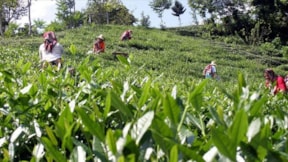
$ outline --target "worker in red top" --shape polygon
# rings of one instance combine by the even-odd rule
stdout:
[[[266,69],[264,72],[264,74],[266,86],[267,87],[270,89],[272,94],[274,95],[278,93],[279,92],[283,92],[284,94],[287,90],[284,79],[282,76],[278,75],[271,69]]]
[[[132,30],[127,30],[123,32],[120,38],[122,40],[120,41],[128,40],[132,39]]]
[[[105,40],[102,34],[97,37],[96,38],[93,48],[93,52],[97,54],[101,52],[105,52]]]

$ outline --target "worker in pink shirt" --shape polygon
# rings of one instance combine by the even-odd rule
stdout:
[[[268,87],[271,91],[271,93],[275,95],[276,94],[279,92],[283,92],[283,93],[287,92],[287,88],[285,84],[284,78],[282,76],[278,75],[271,69],[267,69],[264,71],[264,75],[266,82],[265,80],[266,87]]]
[[[128,40],[132,39],[132,30],[127,30],[123,32],[120,38],[122,40],[120,41]]]

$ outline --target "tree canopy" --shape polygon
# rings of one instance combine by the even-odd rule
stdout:
[[[57,11],[56,16],[58,20],[61,23],[67,28],[72,28],[77,27],[83,24],[84,17],[85,17],[83,12],[79,11],[75,11],[75,4],[76,6],[75,0],[57,0]]]
[[[272,0],[274,1],[266,0],[212,0],[188,0],[189,5],[191,9],[197,12],[204,20],[206,22],[220,25],[223,29],[212,29],[218,33],[220,33],[228,35],[232,34],[236,34],[242,38],[247,44],[262,43],[260,42],[270,41],[278,37],[282,38],[281,39],[282,43],[286,43],[288,39],[286,32],[288,28],[288,0]]]
[[[111,24],[126,25],[130,25],[134,24],[137,20],[132,14],[130,14],[128,9],[118,0],[102,1],[104,0],[91,0],[88,2],[88,6],[85,12],[86,18],[89,23],[104,24]]]
[[[172,15],[177,16],[179,20],[180,25],[181,27],[181,22],[180,15],[182,15],[186,10],[183,6],[181,2],[180,4],[180,2],[176,0],[173,7],[172,6],[172,11],[175,13],[172,13]]]
[[[24,2],[24,0],[1,0],[0,3],[0,34],[3,35],[3,32],[5,31],[6,25],[7,27],[12,20],[16,20],[27,14],[27,7]]]
[[[149,4],[153,11],[155,11],[158,15],[158,16],[161,20],[161,25],[163,25],[163,21],[162,19],[164,10],[168,9],[170,8],[172,4],[171,0],[154,0],[149,3],[151,4]]]

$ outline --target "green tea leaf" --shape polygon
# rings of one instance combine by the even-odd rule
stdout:
[[[233,142],[230,144],[233,144],[235,148],[239,145],[240,141],[242,140],[246,133],[248,128],[248,119],[247,114],[243,108],[236,113],[235,117],[231,126],[228,130],[229,136]]]
[[[126,57],[119,55],[117,55],[117,57],[120,62],[128,67],[130,66],[130,64],[127,59]]]
[[[176,135],[176,134],[173,133],[163,120],[157,117],[153,120],[151,127],[152,135],[155,142],[155,144],[159,145],[161,149],[165,151],[167,153],[169,153],[169,150],[173,147],[175,143],[174,139]]]
[[[223,130],[213,129],[212,132],[212,140],[215,146],[216,146],[220,153],[229,158],[230,160],[235,161],[236,161],[236,149],[235,145],[231,144],[233,143],[233,140],[227,135],[226,134]]]
[[[212,109],[210,106],[209,111],[212,116],[212,117],[217,124],[221,125],[226,126],[225,123],[224,121],[223,123],[223,118],[221,116],[223,115],[219,114],[218,114],[220,108],[216,109],[218,110],[217,112],[213,107]],[[221,110],[220,112],[222,112]]]
[[[32,64],[31,62],[27,62],[26,64],[21,67],[22,73],[22,74],[26,74],[27,70],[28,71]]]
[[[242,88],[247,86],[244,76],[242,73],[239,73],[238,76],[238,95],[240,96],[242,93]]]
[[[176,100],[170,96],[169,95],[165,95],[167,96],[163,99],[163,106],[165,115],[169,118],[174,125],[177,126],[179,122],[180,108],[177,104]]]
[[[178,161],[178,149],[177,145],[174,145],[171,150],[170,152],[170,156],[169,161],[174,161],[174,162]]]
[[[73,44],[71,44],[69,48],[69,52],[70,51],[72,55],[76,55],[77,51],[77,49],[75,45]]]
[[[199,119],[193,115],[191,114],[187,114],[187,120],[193,124],[194,124],[194,127],[195,125],[198,129],[202,130],[202,128],[203,130],[202,125],[200,120],[202,119]]]
[[[109,130],[106,132],[106,144],[108,145],[109,149],[112,153],[114,155],[118,154],[117,153],[116,141],[114,137],[113,133],[111,129],[107,129]]]
[[[105,137],[103,132],[103,128],[101,128],[100,124],[91,120],[89,116],[85,113],[83,109],[77,108],[76,110],[79,114],[82,120],[84,126],[87,127],[89,132],[96,136],[103,142],[104,142]]]
[[[82,146],[77,146],[73,151],[70,156],[72,158],[69,160],[73,161],[77,161],[78,162],[82,161],[86,161],[86,153]]]
[[[250,142],[253,137],[260,131],[261,123],[260,119],[258,117],[257,119],[252,121],[250,124],[247,132],[246,135],[248,139],[248,142]]]
[[[184,145],[182,145],[178,144],[177,146],[179,151],[184,155],[195,161],[200,162],[204,162],[203,158],[202,157],[200,153],[199,155],[199,150],[191,149],[191,148]]]
[[[42,137],[41,140],[43,144],[44,145],[47,152],[49,152],[49,154],[45,156],[50,156],[56,161],[67,161],[65,156],[62,155],[61,152],[60,153],[56,147],[53,147],[53,146],[49,139],[45,137]]]
[[[51,128],[47,126],[45,128],[47,134],[49,138],[51,143],[55,146],[59,145],[58,144],[58,142],[55,136],[54,135],[54,134]]]
[[[105,147],[105,150],[103,147],[105,146],[103,141],[100,141],[99,137],[98,139],[97,136],[93,136],[92,146],[92,150],[97,158],[101,160],[102,161],[108,161],[108,158],[105,156],[108,154]]]
[[[116,95],[115,92],[111,91],[111,106],[115,107],[115,108],[120,110],[120,112],[125,116],[123,117],[127,118],[127,120],[132,118],[133,116],[131,111],[130,110],[120,98],[120,96]]]
[[[200,83],[193,91],[190,95],[189,98],[189,100],[195,108],[197,112],[198,111],[202,111],[200,110],[203,103],[203,96],[202,92],[204,88],[207,83],[207,80],[206,79]]]
[[[132,131],[131,129],[131,134],[132,138],[136,139],[136,144],[138,145],[141,139],[150,126],[152,122],[152,121],[154,118],[154,113],[153,111],[149,111],[140,118],[137,121],[133,126]]]
[[[255,116],[259,115],[260,110],[264,107],[263,106],[267,101],[267,97],[264,97],[260,98],[260,99],[256,101],[257,102],[253,104],[250,109],[250,114],[251,116]]]
[[[127,162],[133,162],[137,161],[135,155],[136,154],[129,154],[125,160]]]
[[[151,83],[150,78],[145,84],[142,89],[142,93],[140,98],[138,102],[138,107],[142,107],[147,101],[150,96],[149,97],[149,92],[151,87]]]
[[[103,115],[105,119],[106,118],[107,118],[108,113],[110,112],[111,106],[111,99],[112,101],[111,97],[111,93],[110,90],[107,94],[105,101],[105,107]]]

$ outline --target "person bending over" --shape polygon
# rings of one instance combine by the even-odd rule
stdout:
[[[212,61],[211,63],[206,66],[205,67],[203,71],[203,74],[205,78],[214,78],[212,79],[216,78],[217,80],[217,76],[216,71],[217,73],[216,69],[216,65],[215,61]]]
[[[47,32],[46,32],[43,34],[44,42],[40,45],[39,50],[39,55],[42,69],[46,67],[47,63],[52,64],[50,65],[55,65],[57,66],[57,70],[61,70],[60,69],[62,65],[62,60],[61,58],[64,51],[63,47],[57,40],[55,33],[51,31]]]
[[[127,30],[123,32],[120,38],[122,42],[123,41],[132,39],[132,30]]]
[[[285,84],[284,79],[282,76],[278,75],[271,69],[266,69],[264,72],[265,83],[266,87],[270,89],[272,94],[274,95],[278,93],[279,92],[283,92],[283,93],[287,91],[287,88]]]
[[[105,52],[105,40],[102,34],[100,35],[97,37],[96,37],[93,47],[93,52],[96,54],[103,52]]]

